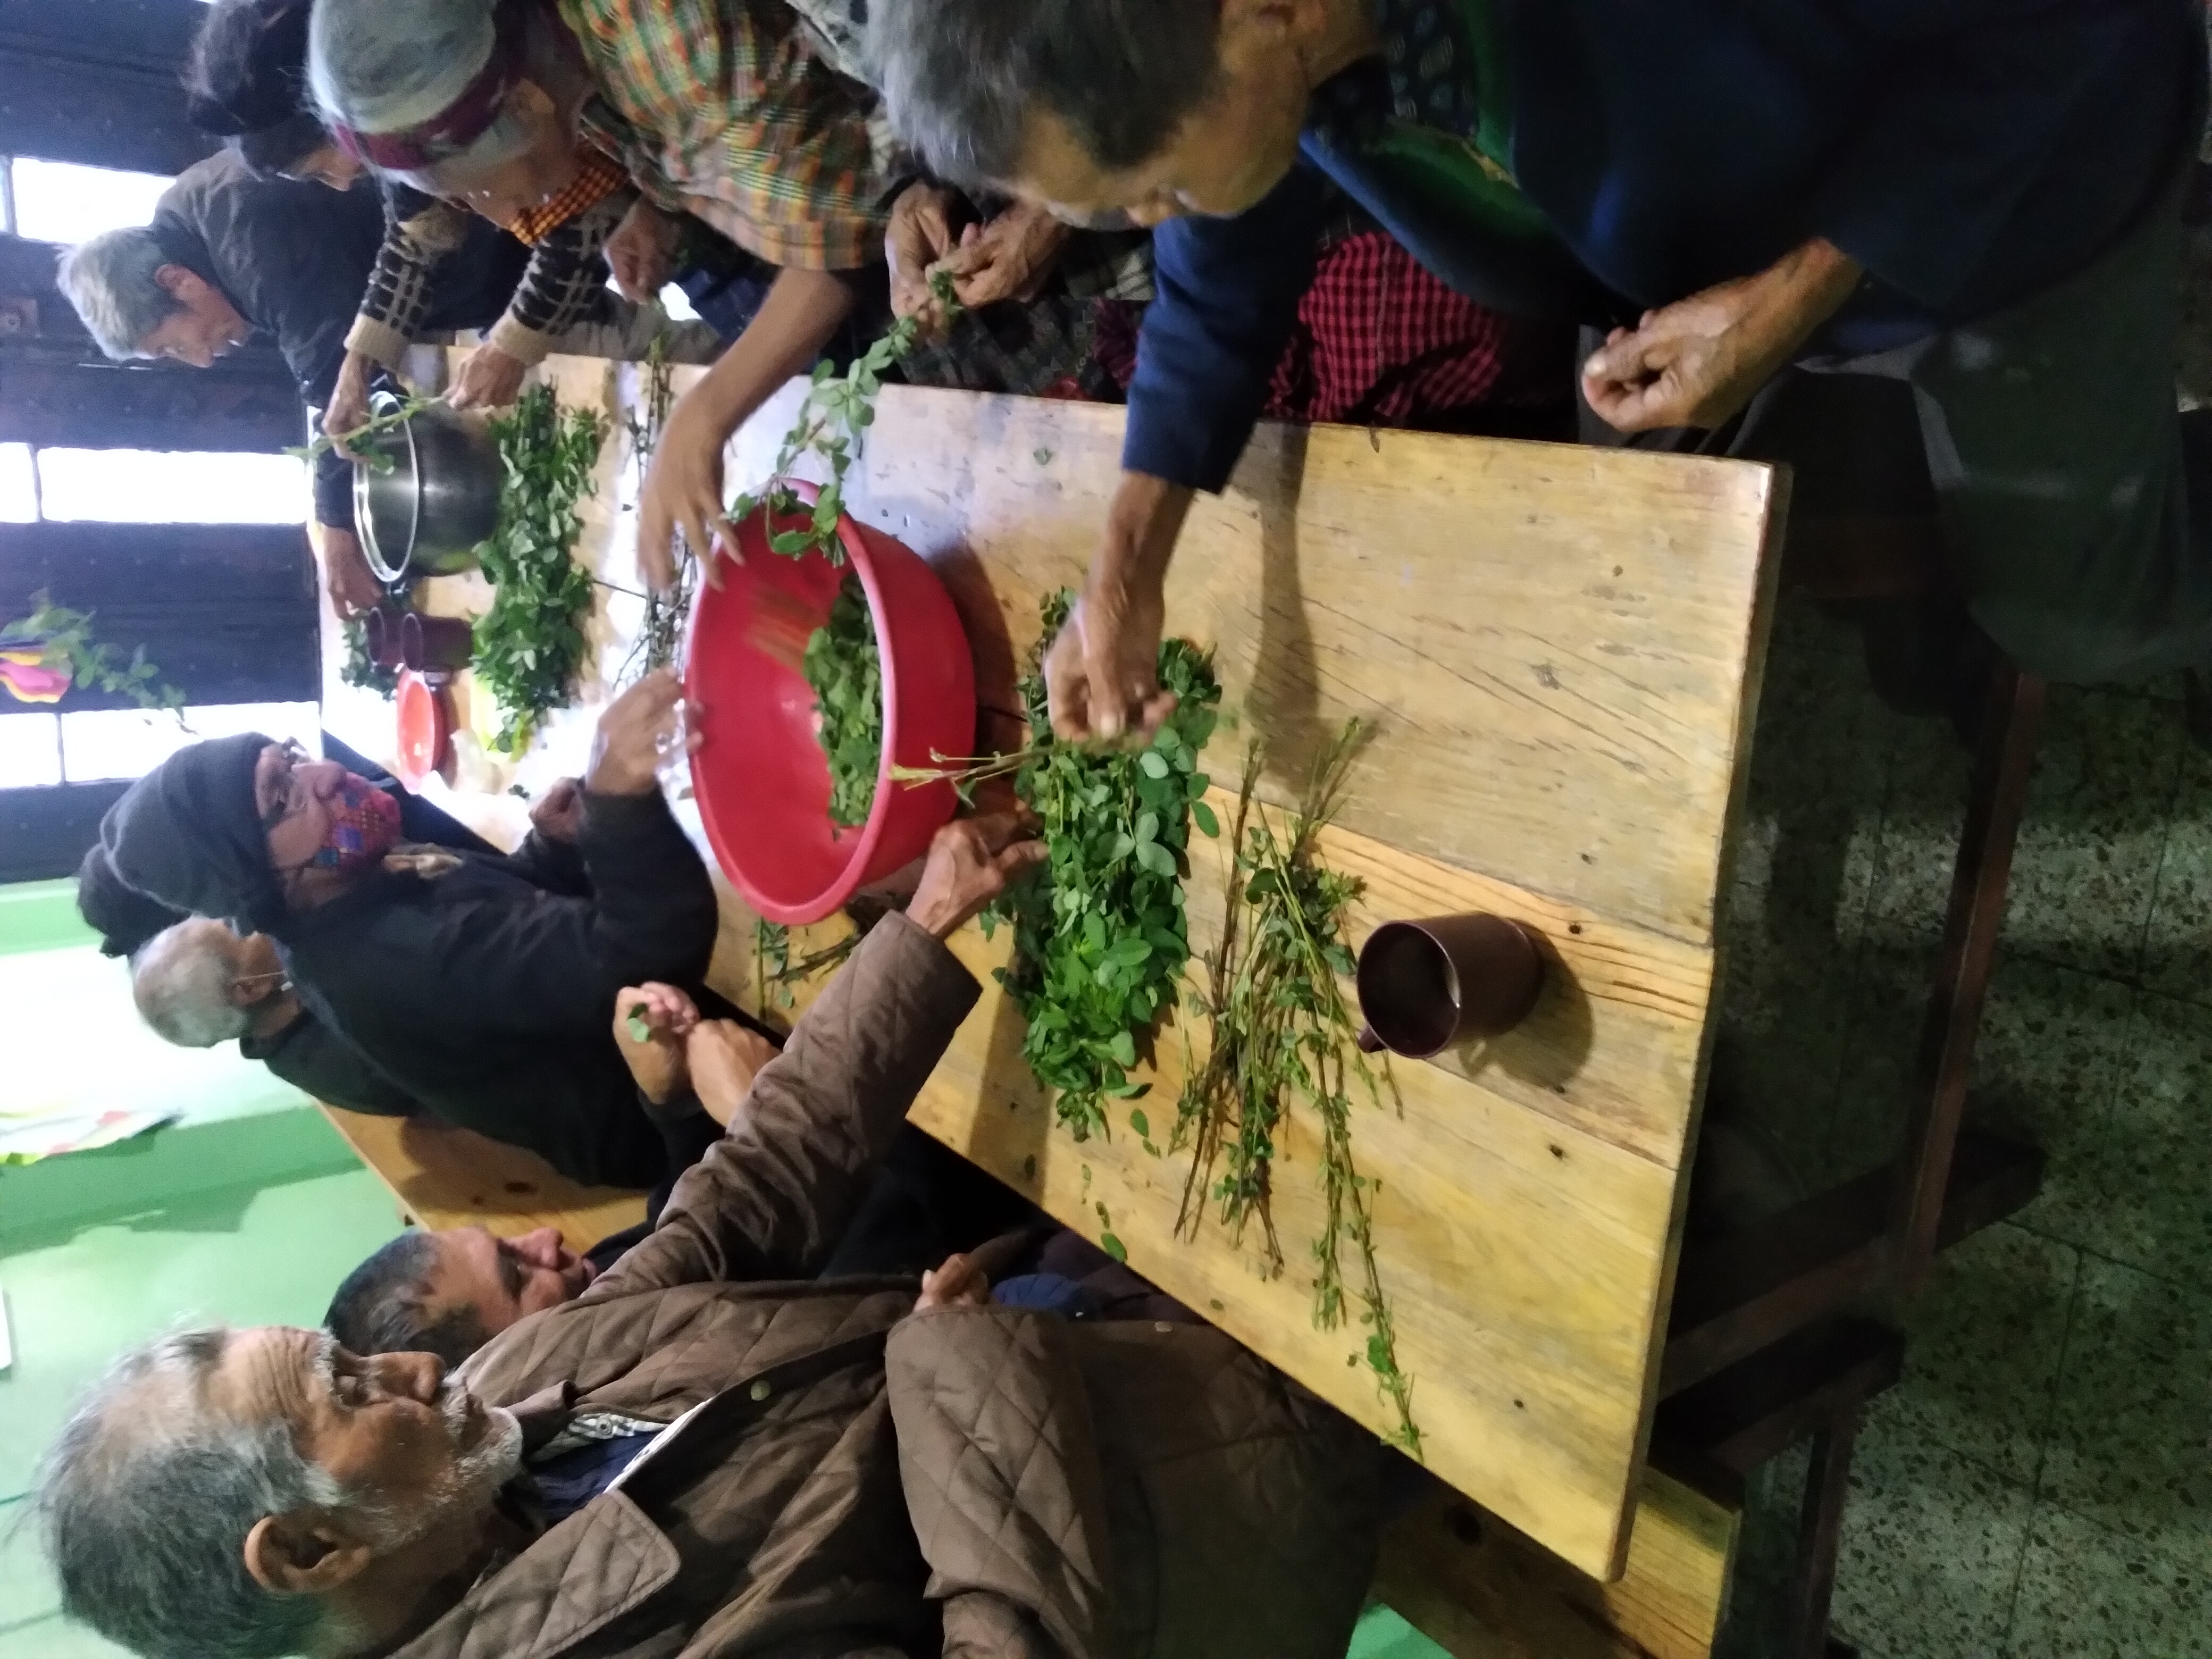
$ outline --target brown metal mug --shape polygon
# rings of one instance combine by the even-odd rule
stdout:
[[[473,650],[473,626],[469,619],[428,616],[410,611],[400,617],[398,630],[403,665],[417,672],[457,670],[470,664]]]
[[[364,642],[370,661],[376,665],[387,668],[397,668],[403,665],[402,646],[400,635],[400,613],[386,605],[380,605],[368,611],[363,620]]]
[[[1385,923],[1372,932],[1359,952],[1355,984],[1365,1023],[1357,1041],[1364,1052],[1386,1048],[1410,1058],[1429,1058],[1467,1037],[1499,1035],[1518,1024],[1531,1011],[1543,984],[1545,959],[1531,932],[1516,922],[1489,914],[1464,914]]]

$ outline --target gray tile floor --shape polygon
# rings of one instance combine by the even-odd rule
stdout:
[[[2045,1147],[2049,1174],[2035,1204],[1945,1257],[1927,1294],[1897,1314],[1910,1337],[1904,1382],[1870,1407],[1855,1466],[1833,1626],[1869,1659],[2068,1659],[2071,1656],[2212,1656],[2212,763],[2184,734],[2171,688],[2053,691],[1980,1051],[1978,1112]],[[1727,912],[1729,964],[1714,1102],[1765,1129],[1808,1188],[1874,1166],[1894,1150],[1966,789],[1967,757],[1945,723],[1891,714],[1869,692],[1855,632],[1792,600],[1778,623],[1756,742],[1749,823]],[[1802,1462],[1784,1461],[1755,1480],[1731,1653],[1759,1656],[1774,1560],[1788,1547]]]

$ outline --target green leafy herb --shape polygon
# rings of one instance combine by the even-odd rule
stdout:
[[[1369,1332],[1364,1357],[1399,1419],[1394,1441],[1418,1456],[1421,1440],[1410,1411],[1411,1381],[1398,1368],[1392,1319],[1374,1256],[1371,1207],[1375,1183],[1358,1173],[1351,1149],[1351,1106],[1354,1091],[1379,1103],[1379,1079],[1354,1041],[1357,1025],[1338,982],[1355,968],[1345,939],[1345,913],[1362,884],[1323,867],[1316,852],[1319,831],[1335,813],[1363,728],[1352,721],[1323,755],[1298,806],[1279,830],[1253,798],[1261,762],[1256,745],[1249,750],[1231,842],[1234,855],[1218,944],[1205,956],[1205,985],[1189,1000],[1212,1024],[1207,1058],[1187,1074],[1171,1144],[1194,1149],[1177,1226],[1194,1232],[1208,1197],[1236,1235],[1256,1218],[1271,1265],[1279,1270],[1283,1259],[1272,1215],[1273,1162],[1279,1127],[1293,1096],[1304,1097],[1321,1118],[1323,1226],[1314,1244],[1316,1324],[1331,1329],[1343,1323],[1346,1291],[1341,1260],[1346,1240],[1359,1252],[1361,1322]]]
[[[404,428],[412,416],[443,402],[439,395],[410,395],[381,414],[373,416],[361,425],[341,435],[357,459],[357,464],[380,474],[392,472],[397,459],[388,447],[374,441]],[[307,446],[287,447],[285,454],[311,463],[335,447],[334,438],[326,433]]]
[[[1127,1264],[1127,1252],[1121,1241],[1109,1231],[1102,1232],[1100,1242],[1100,1248],[1117,1263]]]
[[[185,700],[182,691],[161,680],[160,668],[147,659],[143,645],[135,648],[126,660],[115,647],[96,641],[90,631],[94,614],[55,605],[46,590],[32,595],[33,612],[21,621],[0,625],[0,649],[40,652],[51,666],[56,658],[69,669],[71,689],[122,696],[142,708],[179,714]]]
[[[847,575],[824,622],[810,637],[802,659],[805,677],[815,693],[818,720],[817,739],[828,763],[832,787],[828,814],[834,825],[854,830],[866,825],[873,802],[881,757],[884,717],[880,659],[866,597],[855,576]]]
[[[592,578],[570,555],[581,527],[578,503],[595,489],[591,477],[607,428],[603,416],[589,410],[562,410],[549,386],[526,391],[514,410],[491,422],[504,472],[497,528],[478,550],[484,574],[496,588],[491,609],[476,622],[473,671],[498,702],[502,724],[494,745],[510,754],[520,753],[542,715],[567,703],[587,648],[582,624],[592,605]]]
[[[1150,1087],[1129,1078],[1141,1045],[1170,1003],[1188,952],[1180,864],[1187,842],[1189,805],[1208,785],[1196,762],[1215,725],[1219,688],[1207,656],[1186,640],[1164,641],[1158,664],[1161,684],[1179,698],[1176,711],[1145,749],[1090,748],[1052,743],[1042,675],[1034,666],[1021,685],[1033,741],[1014,775],[1017,793],[1038,817],[1049,857],[1043,874],[1000,901],[1015,924],[1015,952],[1003,982],[1027,1018],[1024,1054],[1038,1079],[1056,1091],[1055,1112],[1079,1139],[1106,1130],[1106,1102],[1141,1097]],[[1049,641],[1064,621],[1073,597],[1062,592],[1045,603],[1043,639]]]
[[[840,376],[827,358],[817,364],[797,421],[782,442],[769,477],[758,492],[741,493],[731,504],[728,518],[740,523],[765,503],[778,526],[768,538],[771,551],[796,559],[817,551],[833,566],[842,566],[846,558],[837,532],[848,471],[874,417],[874,400],[886,374],[911,351],[919,337],[920,319],[901,318]],[[820,456],[830,475],[810,507],[789,487],[793,470],[808,455]],[[930,287],[948,323],[963,309],[953,293],[951,275],[939,270],[930,276]],[[804,525],[787,522],[804,516]]]
[[[647,1004],[641,1002],[631,1006],[627,1013],[625,1021],[626,1030],[632,1042],[640,1044],[648,1043],[653,1034],[647,1018],[648,1008]]]

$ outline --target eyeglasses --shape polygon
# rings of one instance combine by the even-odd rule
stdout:
[[[259,823],[265,833],[273,830],[298,810],[301,803],[295,776],[296,768],[311,758],[296,741],[289,739],[277,745],[282,769],[276,775],[270,788],[274,804],[263,811]]]

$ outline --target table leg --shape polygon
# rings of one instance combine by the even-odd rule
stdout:
[[[1889,1278],[1895,1290],[1910,1295],[1922,1286],[1936,1249],[1954,1147],[1958,1140],[1996,945],[2002,927],[2014,850],[2033,770],[2045,692],[2045,682],[2006,663],[1995,671],[1985,699],[1965,829],[1961,836],[1941,955],[1923,1034],[1920,1070],[1927,1085],[1916,1102],[1892,1199],[1887,1243]]]

